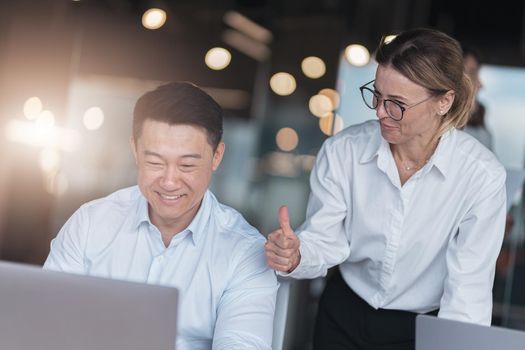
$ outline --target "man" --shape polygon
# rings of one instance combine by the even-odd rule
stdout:
[[[277,285],[275,274],[266,265],[264,254],[264,237],[234,210],[219,203],[208,189],[213,173],[220,164],[225,148],[222,138],[222,110],[212,98],[196,86],[184,81],[164,85],[143,95],[135,106],[131,144],[138,170],[138,186],[120,190],[106,197],[84,204],[68,221],[51,244],[51,251],[43,268],[47,269],[178,287],[181,295],[177,350],[192,349],[270,349]]]
[[[466,125],[463,130],[468,133],[490,150],[493,151],[493,138],[491,133],[487,128],[485,124],[485,114],[486,108],[478,99],[478,93],[482,86],[480,78],[481,59],[479,53],[475,50],[466,46],[463,46],[463,61],[465,73],[468,75],[475,90],[475,101],[471,111],[471,115]]]

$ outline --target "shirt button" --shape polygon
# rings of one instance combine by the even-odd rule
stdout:
[[[159,262],[162,262],[164,260],[164,256],[160,255],[162,256],[159,256],[155,259]]]

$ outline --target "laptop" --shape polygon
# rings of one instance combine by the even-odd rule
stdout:
[[[175,288],[121,281],[42,270],[41,267],[4,262],[0,262],[0,348],[10,350],[130,350],[154,349],[159,350],[175,350],[175,345],[177,306],[178,294]]]
[[[491,327],[467,323],[424,315],[419,315],[416,319],[416,350],[493,350],[497,349],[514,350],[521,350],[525,349],[525,332],[498,327]]]

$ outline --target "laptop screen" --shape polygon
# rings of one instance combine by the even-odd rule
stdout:
[[[440,318],[424,315],[419,315],[416,319],[416,350],[493,350],[497,349],[514,350],[521,350],[525,349],[525,332],[497,327],[491,327]]]
[[[82,350],[105,349],[118,350],[147,349],[170,350],[175,349],[177,305],[177,290],[173,288],[62,273],[43,270],[39,267],[12,263],[0,262],[0,340],[2,349],[29,350]]]

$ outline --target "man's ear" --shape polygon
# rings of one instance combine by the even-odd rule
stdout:
[[[131,136],[130,139],[130,145],[135,161],[136,164],[138,164],[137,151],[137,146],[135,140],[133,136]]]
[[[222,160],[225,150],[225,144],[222,140],[218,145],[213,155],[212,166],[212,170],[215,171],[219,166]]]

